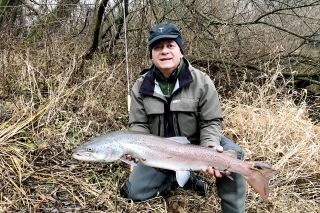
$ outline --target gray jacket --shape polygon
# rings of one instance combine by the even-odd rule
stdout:
[[[141,75],[135,83],[132,89],[131,96],[132,95],[129,119],[130,130],[143,132],[166,137],[171,136],[185,136],[194,144],[199,144],[202,146],[215,146],[220,145],[221,133],[222,112],[217,92],[215,87],[209,76],[195,68],[184,58],[184,63],[177,80],[175,88],[170,98],[165,97],[162,93],[153,73],[153,67],[142,71]],[[168,119],[171,124],[170,130],[166,130]],[[171,131],[170,136],[166,133]]]

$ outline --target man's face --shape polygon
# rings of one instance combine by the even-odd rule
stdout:
[[[170,39],[164,39],[166,40],[161,40],[159,41],[153,46],[152,51],[152,61],[157,68],[161,71],[165,78],[168,78],[171,74],[178,66],[183,55],[182,54],[178,45],[174,40]]]

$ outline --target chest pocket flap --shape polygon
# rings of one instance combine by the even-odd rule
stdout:
[[[143,100],[144,105],[147,115],[156,114],[163,114],[164,112],[164,105],[163,101],[157,98],[149,97],[145,97]]]
[[[197,112],[198,106],[198,99],[182,98],[178,99],[176,99],[171,101],[170,109],[173,111],[188,112]]]

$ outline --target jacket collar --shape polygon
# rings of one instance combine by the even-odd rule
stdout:
[[[140,74],[144,75],[145,73],[145,76],[141,86],[139,90],[139,92],[143,94],[152,96],[154,95],[155,81],[155,76],[153,72],[154,68],[154,65],[153,64],[150,68],[146,69],[143,70]],[[191,72],[189,68],[190,66],[189,62],[184,58],[183,57],[184,62],[179,75],[178,78],[179,84],[179,88],[183,87],[193,82],[193,78]]]

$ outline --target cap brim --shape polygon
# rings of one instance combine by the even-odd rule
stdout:
[[[152,39],[148,42],[148,46],[149,46],[156,41],[162,39],[169,38],[173,38],[174,39],[178,37],[180,35],[160,35],[158,36],[157,36]]]

